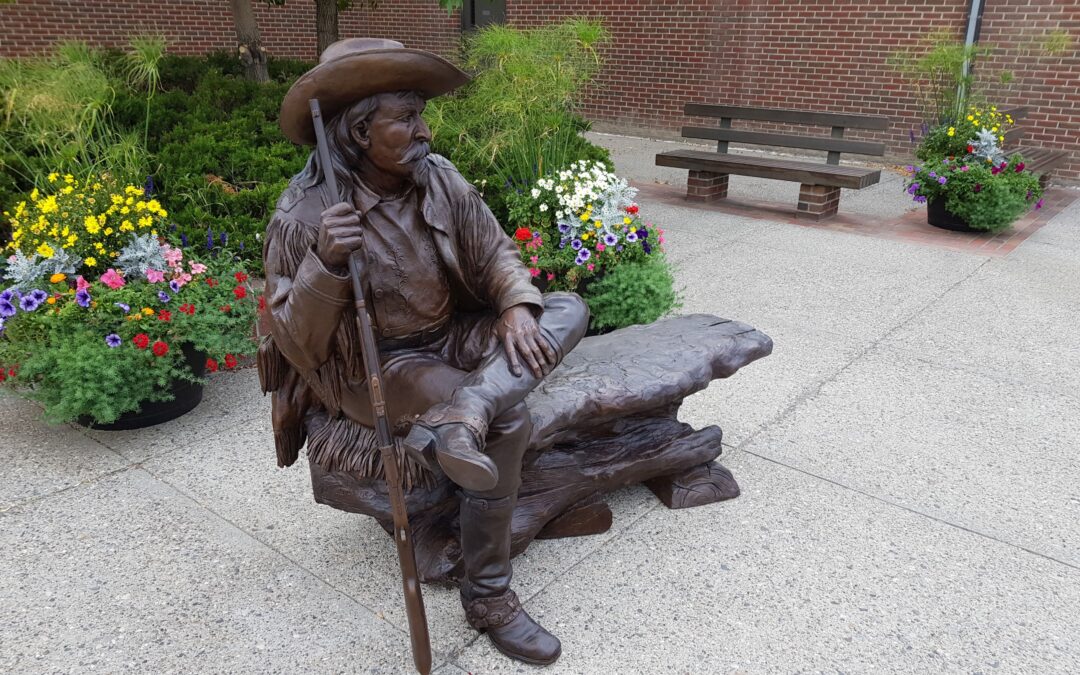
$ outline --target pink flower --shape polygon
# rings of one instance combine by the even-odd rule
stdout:
[[[192,280],[192,275],[188,273],[184,272],[176,276],[174,279],[180,287],[181,287],[188,283]]]
[[[207,266],[201,263],[195,262],[190,263],[191,272],[194,274],[201,274],[207,272]]]
[[[602,243],[597,243],[596,248],[597,252],[603,252],[606,248],[606,246]]]
[[[554,280],[555,278],[555,274],[553,273],[548,273],[547,276],[547,280],[550,281]]]
[[[164,249],[164,258],[169,266],[175,268],[179,266],[183,257],[183,253],[181,249],[172,248],[171,246],[167,245],[163,247]]]
[[[540,275],[540,270],[537,268],[530,268],[530,272],[531,276],[536,277]]]
[[[538,256],[534,256],[536,255],[530,257],[530,262],[534,264],[534,265],[538,263]]]
[[[147,279],[152,283],[159,283],[164,281],[164,274],[162,271],[151,269],[147,269],[146,274]]]
[[[595,267],[593,263],[588,263],[587,266],[587,270],[590,271],[594,271]]]
[[[969,171],[969,166],[965,165],[966,166],[962,166],[960,170],[963,172],[965,172]]]
[[[122,276],[110,267],[100,278],[100,281],[105,284],[111,289],[117,289],[124,286],[126,282],[124,280]]]
[[[91,284],[84,279],[80,274],[76,279],[76,290],[79,291],[87,290]]]

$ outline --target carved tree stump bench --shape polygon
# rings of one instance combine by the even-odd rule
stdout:
[[[585,339],[527,399],[534,424],[512,527],[512,556],[523,552],[533,539],[597,534],[608,530],[613,519],[603,495],[637,482],[646,484],[669,508],[686,508],[738,497],[739,488],[730,472],[714,461],[721,453],[722,430],[715,425],[696,430],[676,418],[682,399],[705,388],[714,379],[729,377],[744,365],[772,353],[772,339],[747,325],[705,314],[671,318]],[[433,487],[414,487],[405,493],[421,581],[454,582],[462,573],[457,529],[458,499],[454,486],[439,474]],[[341,510],[374,516],[389,533],[393,531],[389,499],[384,481],[345,471],[328,471],[309,461],[315,501]]]

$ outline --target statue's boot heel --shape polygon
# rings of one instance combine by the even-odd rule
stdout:
[[[498,471],[494,462],[479,449],[479,443],[473,433],[465,425],[452,423],[433,428],[416,422],[402,444],[409,456],[422,465],[430,469],[436,461],[450,480],[464,489],[476,492],[484,492],[495,488],[498,482]]]

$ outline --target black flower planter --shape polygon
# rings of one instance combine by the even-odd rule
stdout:
[[[928,201],[927,208],[927,218],[928,224],[942,229],[959,232],[978,233],[984,231],[972,227],[964,220],[960,217],[948,211],[945,205],[946,200],[943,198],[935,198]]]
[[[171,382],[169,390],[173,400],[143,402],[138,410],[122,414],[116,421],[108,424],[99,424],[87,417],[81,417],[77,420],[78,424],[91,429],[111,431],[123,431],[143,428],[163,423],[177,418],[191,411],[202,401],[204,385],[186,380],[178,379]],[[187,363],[193,374],[200,378],[204,375],[207,355],[194,349],[190,344],[184,344],[181,349]]]

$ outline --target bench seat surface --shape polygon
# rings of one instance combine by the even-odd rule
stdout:
[[[736,155],[700,150],[676,150],[657,154],[656,165],[669,167],[716,173],[741,175],[791,181],[806,184],[858,189],[868,187],[880,181],[880,170],[862,167],[842,166],[758,156]]]

